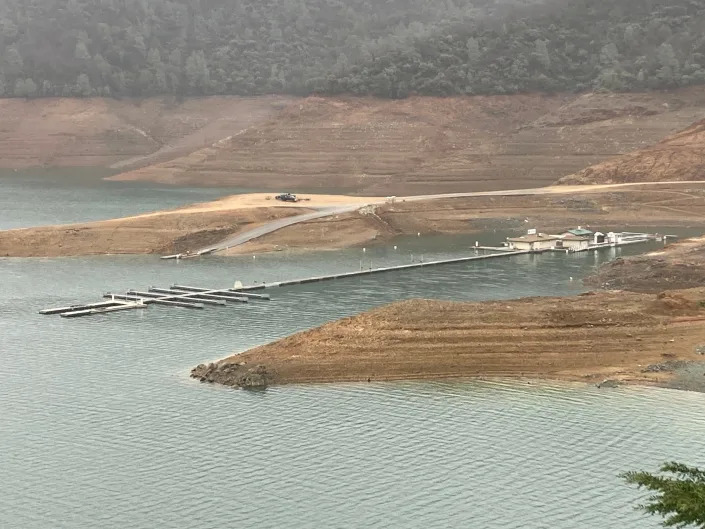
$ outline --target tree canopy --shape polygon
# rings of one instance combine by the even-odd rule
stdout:
[[[58,0],[6,0],[0,4],[0,96],[140,96],[164,94],[184,95],[289,93],[298,95],[347,93],[397,98],[413,94],[443,95],[462,94],[507,94],[530,91],[636,90],[682,86],[705,83],[705,5],[701,0],[568,0],[442,0],[430,3],[423,0]]]
[[[622,475],[627,482],[656,493],[648,498],[648,503],[638,507],[649,514],[660,515],[665,518],[663,525],[667,527],[685,528],[690,527],[705,528],[705,471],[676,462],[672,462],[663,464],[660,470],[665,475],[656,475],[645,472],[628,472]]]

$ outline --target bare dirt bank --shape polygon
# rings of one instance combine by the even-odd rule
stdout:
[[[13,257],[47,257],[110,254],[133,254],[156,253],[162,254],[185,253],[217,242],[231,235],[266,222],[309,210],[296,208],[246,208],[233,211],[188,212],[176,214],[167,212],[144,215],[122,219],[76,224],[0,231],[0,256]]]
[[[616,260],[601,266],[597,273],[585,279],[586,284],[602,288],[617,288],[640,292],[655,292],[666,289],[679,289],[699,287],[705,284],[705,236],[683,240],[668,246],[662,251]]]
[[[705,120],[701,120],[676,134],[668,137],[655,145],[586,168],[574,174],[563,177],[558,182],[565,184],[608,184],[630,182],[647,182],[670,181],[700,179],[705,168]]]
[[[705,89],[698,87],[672,91],[635,94],[528,94],[507,96],[437,97],[412,97],[402,100],[344,97],[311,97],[295,101],[269,119],[254,123],[240,133],[231,132],[224,141],[173,159],[112,177],[119,180],[142,180],[187,185],[233,186],[278,190],[337,189],[347,193],[374,195],[402,195],[540,187],[601,161],[651,145],[702,118],[705,107]]]
[[[287,97],[228,97],[193,98],[180,101],[169,97],[134,99],[87,98],[83,99],[57,98],[26,100],[17,98],[0,100],[0,168],[20,168],[41,166],[56,167],[103,167],[126,168],[159,162],[186,154],[239,132],[251,125],[270,118],[292,99]]]
[[[323,250],[378,243],[399,235],[472,233],[495,229],[524,231],[527,227],[537,227],[546,231],[557,231],[579,225],[587,225],[604,228],[619,228],[631,225],[705,226],[705,184],[685,184],[664,187],[630,187],[609,189],[589,188],[578,193],[515,196],[486,196],[402,202],[363,207],[367,203],[383,201],[380,197],[348,197],[340,195],[306,195],[312,200],[294,204],[277,202],[268,194],[239,195],[183,208],[100,222],[0,231],[0,256],[59,256],[116,253],[176,253],[210,246],[230,236],[275,219],[308,212],[313,208],[359,205],[360,210],[305,222],[284,228],[227,251],[224,254],[253,253],[283,249],[304,250]]]
[[[192,370],[192,376],[200,380],[234,386],[252,386],[273,384],[466,377],[517,377],[550,378],[600,382],[606,379],[637,383],[668,383],[671,367],[704,359],[699,353],[705,343],[705,288],[656,295],[620,292],[602,292],[567,298],[528,298],[516,300],[470,303],[417,300],[399,302],[303,332],[208,365],[200,365]]]
[[[335,249],[384,241],[399,235],[472,233],[496,229],[524,231],[526,227],[537,227],[545,231],[557,231],[578,225],[620,229],[624,227],[650,225],[705,227],[705,184],[686,184],[664,187],[632,187],[605,189],[583,189],[574,193],[518,196],[485,196],[396,203],[364,208],[360,211],[310,221],[285,228],[227,251],[226,254],[253,253],[285,248],[297,250],[320,249]]]

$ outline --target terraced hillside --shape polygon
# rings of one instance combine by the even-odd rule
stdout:
[[[177,184],[230,185],[268,189],[340,190],[369,195],[438,193],[543,186],[598,162],[648,146],[702,118],[705,110],[705,89],[693,88],[668,93],[622,94],[584,94],[453,97],[449,98],[415,97],[396,101],[365,98],[311,98],[295,101],[277,115],[215,145],[173,160],[120,175],[116,179],[153,180]]]
[[[701,120],[682,131],[670,136],[657,144],[586,168],[577,173],[562,178],[558,183],[565,184],[610,184],[615,183],[701,180],[705,178],[705,120]]]
[[[273,115],[290,98],[274,97],[251,98],[231,97],[211,97],[177,101],[172,98],[152,98],[140,100],[119,100],[103,98],[72,99],[62,98],[30,100],[0,98],[0,168],[51,167],[109,167],[122,168],[153,163],[185,154]]]

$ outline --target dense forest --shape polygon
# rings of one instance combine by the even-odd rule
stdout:
[[[699,0],[578,0],[514,1],[472,0],[192,0],[3,0],[0,4],[0,97],[193,95],[290,93],[299,95],[347,93],[397,98],[413,94],[505,94],[529,91],[636,90],[705,83],[705,1]]]

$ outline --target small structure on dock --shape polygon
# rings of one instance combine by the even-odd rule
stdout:
[[[591,242],[591,238],[586,236],[580,236],[569,233],[556,241],[555,249],[565,249],[571,251],[581,251],[588,250]]]
[[[583,237],[589,239],[593,237],[594,233],[590,230],[584,228],[580,226],[576,227],[578,228],[570,229],[560,235],[560,237]]]
[[[526,235],[507,239],[508,247],[513,250],[536,252],[549,251],[572,252],[579,252],[604,248],[640,243],[658,239],[656,235],[644,233],[626,232],[609,232],[605,234],[598,231],[596,232],[580,227],[568,230],[559,234],[554,235],[538,233],[536,229],[528,230]]]
[[[549,235],[541,233],[537,233],[536,230],[529,230],[526,236],[512,238],[507,238],[507,242],[511,250],[526,251],[539,251],[552,249],[560,239],[560,237],[555,235]]]

